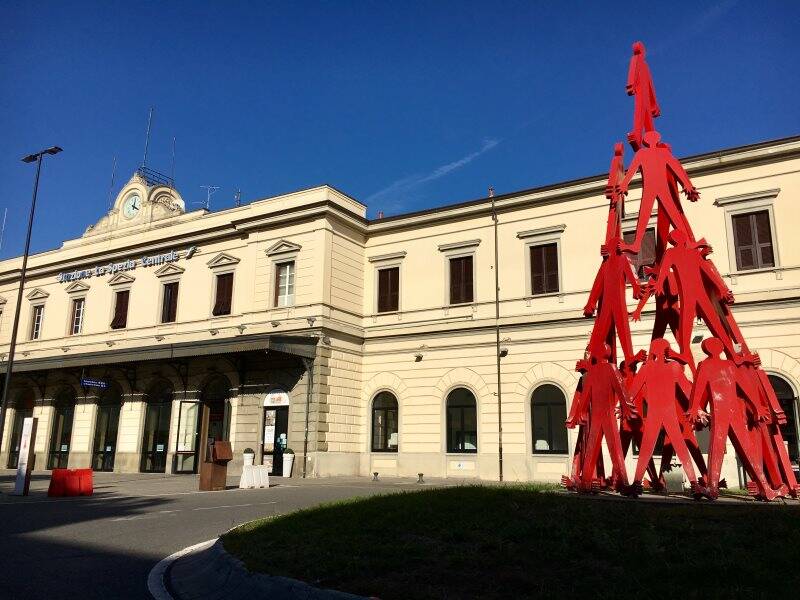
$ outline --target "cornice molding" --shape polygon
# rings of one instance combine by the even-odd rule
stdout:
[[[154,274],[158,277],[161,278],[169,276],[177,276],[182,274],[185,270],[185,269],[174,264],[167,264],[157,269]]]
[[[535,237],[540,237],[561,234],[566,228],[566,224],[560,224],[558,225],[523,231],[517,233],[517,238],[524,239]]]
[[[380,262],[392,260],[402,260],[407,254],[406,250],[398,252],[368,257],[368,261],[372,263],[376,262]]]
[[[714,201],[714,205],[720,207],[727,206],[733,204],[742,203],[751,201],[773,199],[780,193],[780,188],[775,188],[758,192],[754,192],[718,198]]]
[[[282,239],[265,250],[265,254],[268,256],[298,252],[301,250],[302,246],[284,239]]]
[[[438,251],[443,252],[460,249],[471,248],[479,246],[482,240],[480,239],[472,239],[474,240],[469,240],[438,245]]]
[[[220,252],[210,260],[207,262],[207,266],[212,269],[226,267],[234,266],[240,262],[240,259],[229,254],[224,252]]]
[[[90,286],[80,281],[76,281],[71,284],[64,289],[68,294],[83,293],[87,292],[90,288]]]
[[[49,297],[49,293],[45,291],[40,288],[35,288],[29,292],[26,296],[27,299],[32,301],[35,300],[41,300],[45,299]]]
[[[113,286],[127,284],[132,284],[136,278],[126,273],[118,273],[109,279],[107,283],[109,286]]]

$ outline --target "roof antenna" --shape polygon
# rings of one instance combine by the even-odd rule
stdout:
[[[148,122],[146,134],[146,139],[145,143],[144,154],[142,163],[142,167],[146,167],[146,163],[151,129],[151,123],[154,109],[151,105],[149,112]]]
[[[175,165],[176,143],[176,138],[177,137],[173,136],[172,145],[172,152],[171,175],[171,179],[172,187],[174,190],[175,182]]]
[[[7,208],[4,209],[4,214],[2,223],[2,227],[0,230],[0,251],[2,248],[2,246],[4,238],[4,234],[6,223],[7,212]]]
[[[241,205],[241,190],[239,189],[238,188],[235,194],[235,207],[240,207]]]
[[[113,158],[112,174],[111,177],[111,181],[108,193],[108,209],[109,211],[113,208],[112,201],[112,194],[115,181],[115,176],[117,160],[115,155]]]
[[[211,196],[219,190],[219,186],[202,185],[200,187],[207,190],[207,199],[204,205],[206,210],[210,210],[210,204]]]

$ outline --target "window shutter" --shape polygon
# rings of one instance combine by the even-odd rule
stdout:
[[[462,296],[463,280],[463,273],[462,258],[450,259],[450,303],[455,304],[463,302]]]
[[[399,267],[383,269],[378,271],[378,312],[386,312],[397,311],[399,308]]]
[[[757,268],[757,255],[754,241],[753,228],[750,214],[744,214],[733,216],[734,242],[738,269],[743,270]]]
[[[768,211],[761,211],[752,215],[755,222],[755,230],[759,253],[759,267],[770,267],[775,266],[772,244],[771,229]]]
[[[127,324],[127,317],[130,291],[128,290],[116,292],[116,297],[114,315],[111,325],[111,329],[118,329],[125,328]]]
[[[462,257],[464,272],[462,276],[464,281],[463,288],[462,302],[473,302],[474,298],[473,289],[473,256]]]
[[[558,263],[557,244],[553,243],[554,244],[548,244],[543,247],[544,257],[545,279],[545,287],[546,293],[554,293],[559,291],[558,272]]]
[[[531,293],[532,295],[544,293],[544,276],[542,270],[543,261],[542,260],[542,251],[541,246],[532,246],[530,249],[531,275]]]
[[[162,309],[162,322],[166,323],[175,321],[177,312],[178,286],[178,281],[164,285],[164,295]]]
[[[214,316],[227,315],[231,313],[232,293],[233,273],[226,273],[217,276],[216,295],[215,304],[212,313]]]

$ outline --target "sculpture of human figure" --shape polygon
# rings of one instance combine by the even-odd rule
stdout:
[[[638,253],[648,225],[654,203],[657,199],[660,208],[665,213],[673,228],[681,230],[693,241],[693,235],[680,203],[673,198],[670,180],[672,176],[680,183],[690,201],[698,201],[699,193],[691,182],[685,170],[666,145],[660,143],[660,134],[655,131],[648,131],[643,138],[644,147],[637,151],[620,186],[620,193],[627,194],[630,181],[640,169],[642,176],[642,195],[634,241],[629,244],[620,244],[623,252]]]
[[[622,143],[618,142],[614,146],[614,153],[610,164],[608,178],[605,193],[606,198],[609,200],[609,212],[607,220],[606,237],[605,235],[606,243],[610,240],[621,236],[621,218],[624,212],[624,196],[619,191],[619,185],[624,177],[625,173],[623,161],[624,147]]]
[[[678,288],[671,270],[667,276],[667,281],[664,287],[664,294],[656,294],[656,307],[655,320],[651,340],[663,337],[668,326],[675,337],[679,329],[679,299],[674,290]],[[636,309],[630,313],[631,320],[635,322],[640,321],[642,311],[648,300],[655,292],[655,287],[657,272],[654,267],[645,267],[645,272],[648,276],[648,281],[642,292]]]
[[[562,484],[569,490],[577,490],[580,484],[581,470],[588,431],[588,407],[583,394],[583,385],[589,362],[588,357],[577,361],[575,370],[582,374],[574,394],[569,414],[565,424],[567,428],[572,429],[578,426],[578,433],[573,455],[572,467],[570,476],[562,476]],[[598,458],[592,478],[594,480],[605,480],[605,474],[602,454]]]
[[[648,359],[639,370],[629,390],[629,394],[634,397],[642,391],[647,410],[641,444],[632,486],[633,495],[640,493],[642,478],[655,449],[655,445],[662,430],[664,430],[680,460],[696,495],[702,493],[684,437],[678,413],[681,408],[678,396],[682,392],[688,399],[691,395],[692,384],[685,376],[682,365],[668,357],[669,343],[662,338],[651,341]]]
[[[637,414],[623,386],[620,375],[613,364],[609,362],[611,350],[608,344],[604,344],[600,353],[592,353],[584,381],[582,396],[588,407],[588,431],[581,470],[580,490],[585,491],[593,491],[593,469],[601,452],[601,440],[605,438],[613,467],[619,474],[618,485],[620,490],[628,487],[628,481],[615,413],[618,402],[623,413],[627,418],[634,418]]]
[[[685,233],[678,228],[669,233],[669,241],[673,246],[665,251],[654,287],[656,294],[664,295],[666,283],[671,269],[674,275],[680,304],[678,332],[676,336],[681,357],[690,365],[694,364],[690,345],[693,325],[696,317],[701,316],[713,335],[722,339],[730,356],[736,355],[733,344],[710,297],[714,292],[722,302],[733,302],[733,295],[721,279],[717,280],[711,274],[713,267],[698,248],[689,246]]]
[[[641,145],[642,131],[648,132],[654,129],[653,119],[660,115],[660,109],[658,105],[651,73],[645,58],[645,48],[642,42],[638,41],[633,44],[633,54],[630,60],[626,88],[627,95],[634,96],[633,130],[628,134],[628,140],[635,152]]]
[[[599,308],[589,343],[590,353],[601,355],[603,346],[614,344],[613,336],[616,331],[626,361],[632,360],[633,352],[627,308],[626,281],[633,287],[633,298],[640,298],[640,284],[627,257],[618,248],[619,238],[613,238],[602,246],[603,261],[599,268],[586,305],[583,312],[585,317],[592,317],[598,304]],[[611,356],[615,358],[613,351]]]
[[[725,453],[726,441],[729,436],[746,471],[755,482],[759,491],[758,495],[767,500],[772,500],[786,490],[775,490],[766,481],[761,465],[756,464],[751,435],[747,425],[746,407],[750,409],[755,419],[765,421],[771,417],[758,400],[751,396],[752,390],[739,376],[738,367],[732,360],[720,357],[725,347],[720,339],[712,337],[704,340],[700,346],[707,357],[700,362],[691,395],[691,406],[688,416],[692,424],[707,424],[710,416],[705,410],[710,403],[711,437],[707,486],[707,494],[711,499],[719,496],[719,481],[723,457]]]

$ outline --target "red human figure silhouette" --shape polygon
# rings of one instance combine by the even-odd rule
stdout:
[[[623,456],[625,458],[632,442],[641,447],[642,440],[644,407],[643,394],[640,393],[630,398],[639,417],[631,419],[626,418],[620,413],[620,436]],[[635,377],[637,365],[646,359],[647,353],[641,349],[634,357],[630,364],[623,361],[619,365],[619,371],[625,384],[626,389],[631,389],[632,384]],[[650,478],[650,487],[655,490],[663,489],[663,481],[660,477],[652,457],[647,466],[647,472]],[[612,480],[616,481],[616,471],[612,476]]]
[[[648,359],[636,375],[629,391],[631,397],[643,392],[647,410],[647,416],[644,422],[644,430],[632,488],[633,494],[640,493],[642,477],[649,461],[652,457],[656,442],[662,429],[670,439],[696,494],[700,489],[689,451],[685,443],[678,415],[680,409],[679,392],[683,392],[688,399],[691,395],[692,384],[683,373],[683,368],[679,363],[668,358],[669,343],[664,338],[651,341]]]
[[[751,387],[739,377],[737,365],[731,360],[719,357],[724,348],[722,341],[712,337],[704,340],[701,346],[707,358],[700,362],[692,391],[689,418],[693,424],[708,423],[708,414],[704,409],[710,403],[711,443],[709,452],[708,487],[707,493],[710,498],[717,498],[719,494],[719,482],[722,460],[725,453],[726,440],[730,436],[738,457],[758,488],[758,495],[767,500],[774,499],[780,492],[772,489],[766,481],[761,466],[754,461],[754,452],[747,424],[746,407],[750,409],[756,419],[769,420],[769,415],[755,398],[750,397]]]
[[[675,229],[669,235],[669,241],[673,246],[665,251],[655,285],[655,293],[663,295],[670,268],[673,271],[680,303],[678,332],[676,336],[681,358],[693,367],[694,361],[691,352],[690,344],[694,320],[698,315],[702,317],[714,337],[721,338],[730,356],[736,355],[733,344],[710,297],[715,293],[717,297],[727,302],[733,299],[732,294],[722,280],[716,281],[709,273],[716,272],[710,262],[703,257],[702,251],[688,245],[686,236],[681,230]]]
[[[640,284],[627,257],[618,250],[619,238],[615,238],[601,248],[604,258],[598,271],[584,311],[585,317],[592,317],[599,302],[599,310],[589,342],[589,352],[594,355],[602,355],[604,345],[608,344],[610,348],[615,347],[614,335],[616,331],[626,362],[633,359],[633,350],[628,319],[626,291],[626,281],[632,286],[634,299],[640,296]],[[612,350],[611,358],[616,359],[615,354]]]
[[[635,408],[630,401],[622,383],[620,375],[613,364],[609,362],[611,351],[606,343],[599,354],[592,354],[585,378],[582,395],[588,407],[588,432],[584,449],[583,463],[581,469],[580,490],[590,492],[593,488],[593,468],[601,452],[601,439],[605,437],[613,467],[619,474],[618,482],[619,488],[627,487],[628,482],[615,414],[615,406],[619,403],[621,410],[627,417],[632,418],[636,415]]]
[[[760,404],[763,412],[771,416],[756,421],[751,426],[753,454],[754,463],[765,468],[765,472],[771,488],[781,490],[785,488],[792,495],[796,497],[799,491],[798,483],[793,471],[791,461],[779,427],[787,422],[786,416],[765,373],[760,368],[760,358],[755,354],[750,356],[739,367],[738,380],[747,396],[757,400]]]
[[[625,174],[623,160],[624,147],[622,143],[618,142],[614,144],[614,154],[610,163],[609,172],[605,193],[606,198],[610,201],[605,240],[607,245],[612,240],[621,236],[621,218],[624,213],[624,196],[619,191],[619,186]]]
[[[579,487],[581,475],[581,469],[588,430],[588,407],[583,394],[583,384],[589,363],[588,357],[577,361],[575,369],[581,376],[575,392],[568,417],[566,421],[566,427],[572,429],[579,427],[575,448],[573,455],[572,468],[570,476],[562,476],[562,484],[569,490],[575,490]],[[601,454],[598,458],[592,477],[593,481],[599,482],[605,480],[603,458]]]
[[[671,270],[667,276],[663,294],[657,294],[655,299],[656,305],[655,321],[651,339],[663,337],[668,327],[677,338],[680,320],[678,295],[673,291],[678,288]],[[655,268],[645,267],[645,271],[649,276],[648,281],[640,297],[637,307],[630,315],[632,321],[640,321],[641,313],[648,300],[655,292],[656,275]]]
[[[643,182],[642,196],[634,241],[630,244],[621,244],[622,251],[633,253],[639,252],[654,203],[658,200],[660,209],[664,212],[674,228],[681,230],[692,240],[693,235],[680,203],[673,198],[670,181],[673,176],[682,186],[689,200],[698,201],[699,193],[694,187],[679,161],[674,157],[666,145],[660,143],[660,134],[655,131],[649,131],[643,137],[644,146],[637,151],[620,186],[620,193],[627,194],[629,184],[634,175],[641,169]]]
[[[649,67],[645,59],[645,48],[642,42],[638,41],[633,44],[633,54],[630,60],[626,87],[626,91],[629,96],[634,96],[633,130],[628,134],[628,140],[635,152],[641,146],[642,136],[642,131],[648,132],[654,129],[653,119],[660,115],[660,109],[657,102],[654,85]]]

